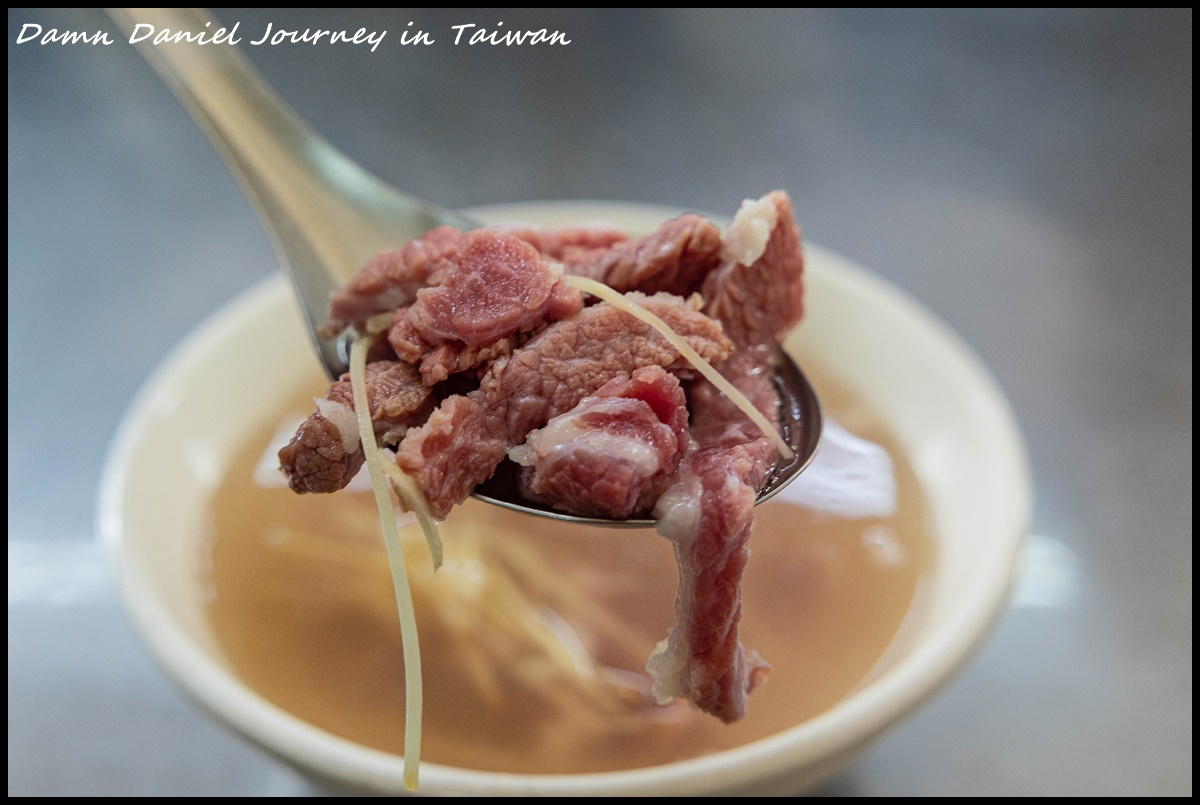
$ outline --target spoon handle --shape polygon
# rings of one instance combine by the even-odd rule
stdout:
[[[378,250],[410,240],[441,224],[471,226],[462,218],[394,190],[368,173],[323,140],[270,88],[234,44],[211,42],[222,26],[203,9],[108,9],[109,14],[128,36],[155,32],[134,43],[201,126],[255,207],[294,286],[319,357],[331,375],[345,364],[334,343],[320,338],[314,330],[326,319],[330,292],[348,278]],[[153,44],[156,33],[203,33],[208,44],[184,41]]]

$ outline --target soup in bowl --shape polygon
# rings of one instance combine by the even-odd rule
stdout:
[[[1001,609],[1029,512],[1029,485],[1023,449],[1010,410],[986,371],[953,334],[896,289],[834,255],[808,246],[806,316],[784,345],[812,377],[829,423],[818,459],[797,482],[758,509],[744,585],[742,639],[774,666],[768,681],[751,694],[745,719],[728,726],[679,702],[659,706],[649,694],[644,660],[670,625],[676,579],[670,544],[653,533],[565,526],[470,501],[443,523],[446,563],[435,575],[415,524],[402,528],[416,603],[425,677],[424,744],[420,791],[435,794],[639,794],[796,793],[842,767],[866,742],[908,712],[960,667]],[[272,466],[273,453],[325,386],[283,279],[276,276],[244,294],[212,317],[173,353],[136,399],[114,443],[100,495],[99,518],[127,609],[148,645],[173,678],[218,719],[312,776],[356,790],[403,791],[404,679],[395,603],[370,490],[295,497]],[[480,220],[560,226],[600,221],[640,234],[675,212],[630,204],[560,203],[471,210]]]

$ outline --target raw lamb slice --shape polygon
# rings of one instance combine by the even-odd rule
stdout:
[[[671,371],[686,371],[686,363],[675,349],[651,327],[609,303],[601,303],[583,309],[573,317],[552,324],[510,356],[491,363],[478,388],[467,395],[448,397],[423,426],[410,430],[397,451],[397,465],[417,480],[435,517],[442,518],[494,472],[510,446],[521,443],[531,431],[570,410],[614,378],[626,376],[643,367],[655,365]],[[693,304],[669,294],[628,296],[658,316],[710,363],[718,364],[728,356],[731,346],[717,322],[699,312]]]
[[[686,400],[679,381],[656,364],[638,370],[630,377],[615,378],[568,412],[551,419],[545,427],[530,433],[524,444],[508,449],[509,458],[524,466],[519,479],[523,497],[573,514],[621,520],[648,513],[675,471],[689,440]]]

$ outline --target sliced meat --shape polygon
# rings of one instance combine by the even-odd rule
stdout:
[[[698,380],[689,387],[688,394],[693,411],[691,437],[702,446],[714,446],[724,444],[740,444],[761,439],[770,441],[743,411],[711,383]],[[779,396],[773,384],[775,347],[762,346],[737,350],[720,366],[721,374],[731,381],[768,420],[779,425]]]
[[[562,268],[542,258],[536,249],[524,241],[488,230],[475,230],[466,235],[457,252],[453,269],[443,273],[434,285],[417,291],[416,298],[407,315],[423,342],[435,347],[447,343],[462,344],[471,349],[482,348],[506,336],[530,330],[546,321],[553,321],[572,315],[582,307],[581,293],[561,283]]]
[[[332,297],[329,318],[321,330],[329,337],[351,324],[360,326],[372,316],[405,307],[416,334],[430,347],[455,341],[477,349],[510,334],[529,330],[543,322],[569,316],[583,305],[579,293],[560,282],[562,269],[523,240],[490,230],[476,230],[466,234],[443,226],[400,247],[380,252]]]
[[[778,401],[771,382],[771,362],[780,342],[804,311],[800,235],[787,194],[776,192],[745,204],[725,231],[695,214],[680,216],[637,240],[603,229],[534,230],[514,227],[463,233],[445,227],[375,257],[332,301],[327,334],[387,311],[394,314],[387,341],[378,343],[369,361],[386,352],[399,360],[368,365],[369,392],[377,439],[399,442],[396,463],[419,483],[435,517],[442,518],[492,474],[515,444],[514,458],[527,465],[521,480],[526,493],[577,513],[629,518],[653,506],[660,532],[673,541],[680,569],[676,624],[647,664],[659,697],[682,696],[727,722],[743,717],[747,693],[765,677],[769,667],[739,643],[740,586],[757,492],[776,455],[773,443],[709,383],[697,379],[687,390],[692,412],[690,434],[678,379],[694,378],[691,368],[651,327],[606,302],[583,308],[581,295],[562,282],[562,271],[598,280],[630,294],[666,322],[730,380],[772,421],[778,421]],[[363,462],[347,383],[336,384],[279,457],[296,491],[331,491],[345,485]],[[430,385],[443,400],[431,414]]]
[[[663,291],[681,296],[687,296],[700,289],[706,277],[721,265],[723,258],[723,247],[720,228],[709,220],[693,214],[687,214],[665,222],[650,235],[616,244],[610,248],[564,255],[563,261],[569,273],[597,280],[623,292],[634,290],[650,294]]]
[[[778,346],[791,328],[800,320],[803,312],[803,258],[800,233],[788,195],[782,191],[774,191],[756,202],[744,203],[726,232],[728,258],[721,268],[707,277],[701,292],[706,300],[705,312],[722,321],[731,340],[739,348],[757,345]]]
[[[603,252],[618,244],[629,240],[629,235],[617,230],[597,227],[593,228],[583,227],[549,230],[517,225],[507,225],[492,228],[496,231],[516,237],[529,243],[542,254],[555,260],[568,264],[574,263],[593,253]]]
[[[449,397],[425,426],[411,430],[399,447],[396,461],[403,470],[417,478],[435,516],[443,519],[454,505],[464,500],[477,485],[488,479],[505,456],[508,447],[523,442],[529,432],[546,424],[550,419],[574,408],[581,400],[615,378],[629,375],[642,367],[655,365],[671,370],[684,368],[684,361],[668,342],[644,323],[606,302],[586,308],[569,319],[555,323],[508,357],[494,361],[483,376],[480,387],[467,396],[469,405]],[[652,297],[632,293],[630,297],[655,313],[710,363],[721,363],[731,348],[719,324],[677,297],[661,293]]]
[[[662,700],[679,695],[728,723],[744,716],[746,694],[768,674],[769,666],[739,643],[741,577],[747,559],[754,500],[776,457],[774,446],[745,415],[707,382],[698,381],[691,391],[693,443],[670,487],[661,496],[655,511],[658,531],[673,541],[680,573],[675,625],[647,663],[655,694]],[[770,379],[773,357],[785,334],[802,317],[802,257],[799,234],[787,194],[776,192],[743,206],[725,233],[727,262],[704,282],[705,311],[721,320],[738,350],[720,369],[771,422],[779,422],[779,403]]]
[[[495,341],[480,347],[470,347],[464,344],[452,342],[433,347],[423,341],[408,316],[407,307],[397,310],[388,333],[388,340],[397,357],[403,361],[419,365],[422,380],[426,386],[432,386],[446,379],[451,375],[478,369],[499,358],[507,356],[545,328],[545,322],[531,330],[502,337]]]
[[[325,397],[317,401],[318,410],[301,424],[292,440],[279,451],[280,464],[292,489],[300,493],[330,493],[344,488],[363,465],[365,456],[359,439],[349,374],[330,385]],[[376,438],[385,444],[396,444],[411,426],[423,421],[432,407],[429,392],[421,383],[417,371],[409,365],[392,361],[378,361],[366,365],[367,394]]]
[[[744,649],[738,640],[741,611],[740,581],[749,553],[747,546],[753,516],[752,509],[756,494],[755,478],[761,480],[764,464],[760,451],[745,445],[700,448],[685,459],[671,487],[658,499],[658,532],[673,540],[680,573],[680,585],[676,603],[676,624],[648,661],[647,670],[654,679],[652,690],[662,703],[675,696],[684,697],[703,710],[728,723],[744,717],[746,695],[765,677],[770,668],[755,652]]]
[[[435,282],[442,273],[452,269],[463,234],[452,227],[439,227],[404,245],[377,253],[346,285],[333,293],[328,321],[321,328],[325,337],[332,337],[350,324],[361,324],[374,315],[410,305],[415,299],[418,290]]]
[[[743,414],[707,381],[698,381],[693,393],[693,444],[669,487],[662,495],[655,510],[658,532],[673,541],[681,578],[676,601],[676,624],[648,661],[647,670],[653,677],[653,692],[662,702],[677,695],[729,723],[744,716],[746,695],[769,673],[769,667],[755,652],[744,649],[738,640],[741,609],[740,581],[747,560],[754,501],[775,457],[775,446]],[[752,354],[744,351],[729,359],[721,370],[771,421],[778,421],[778,398],[767,374]]]
[[[476,369],[499,358],[509,356],[523,339],[519,335],[507,336],[480,348],[473,348],[458,344],[443,344],[422,357],[420,364],[420,371],[423,381],[428,387],[447,379],[450,375]]]
[[[392,322],[387,335],[387,339],[399,360],[413,364],[419,363],[428,348],[423,342],[418,331],[408,316],[408,307],[401,307],[394,312]]]
[[[403,470],[416,478],[435,518],[444,519],[455,505],[465,499],[475,487],[489,476],[503,459],[508,445],[507,440],[493,430],[485,404],[471,395],[454,395],[444,400],[423,425],[410,431],[397,450],[396,462]]]
[[[583,400],[575,408],[550,420],[545,427],[531,432],[524,443],[507,451],[512,460],[524,466],[520,478],[522,496],[577,515],[623,519],[649,512],[676,469],[689,441],[686,401],[680,381],[657,365],[639,369],[630,377],[617,377]]]
[[[365,457],[357,437],[352,444],[341,434],[354,432],[349,428],[353,413],[349,418],[333,415],[328,419],[319,412],[313,414],[300,425],[292,440],[279,451],[280,467],[287,477],[290,488],[297,493],[333,493],[347,486],[363,464]]]
[[[521,343],[520,335],[541,329],[546,323],[570,316],[583,307],[580,293],[563,283],[561,265],[543,258],[533,246],[522,240],[490,230],[476,230],[460,238],[451,252],[448,245],[441,255],[444,260],[434,275],[425,277],[430,284],[416,290],[411,304],[395,310],[387,339],[399,360],[420,365],[424,384],[432,386],[455,373],[469,370],[509,353]]]

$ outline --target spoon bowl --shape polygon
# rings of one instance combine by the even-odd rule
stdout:
[[[470,218],[397,191],[350,160],[325,141],[281,100],[235,46],[179,42],[156,46],[143,38],[135,45],[202,127],[255,207],[293,287],[311,342],[328,377],[334,381],[349,369],[347,334],[329,338],[321,334],[332,292],[352,276],[377,251],[410,241],[441,225],[466,230],[482,226]],[[795,455],[776,464],[755,504],[765,501],[793,480],[813,460],[821,434],[821,411],[814,391],[796,364],[782,352],[775,380],[781,398],[781,430]],[[476,490],[474,496],[488,503],[565,522],[624,527],[653,527],[651,519],[608,520],[566,514],[532,504],[519,495],[513,466],[509,466]],[[218,30],[219,24],[201,9],[109,9],[109,15],[129,35],[140,22],[175,31]]]
[[[809,466],[816,454],[822,430],[822,412],[814,390],[795,361],[785,351],[780,350],[774,383],[781,402],[781,428],[784,439],[794,451],[791,459],[780,458],[769,473],[754,504],[761,504],[778,493]],[[636,518],[616,520],[567,514],[527,500],[520,495],[518,487],[518,466],[505,460],[490,479],[476,488],[474,498],[515,511],[576,524],[620,528],[653,528],[655,520]]]

